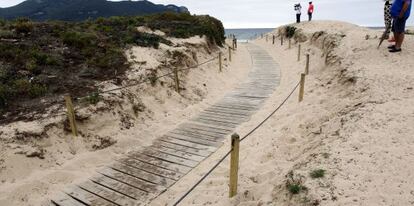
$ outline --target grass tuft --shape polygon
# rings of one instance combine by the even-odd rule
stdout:
[[[314,179],[321,178],[323,178],[325,175],[326,171],[322,169],[315,169],[317,170],[312,170],[314,171],[310,172],[310,177]]]

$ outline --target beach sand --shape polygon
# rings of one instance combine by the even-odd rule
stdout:
[[[378,50],[377,46],[382,32],[368,29],[343,22],[327,21],[315,21],[291,25],[299,29],[292,42],[292,48],[288,49],[287,40],[281,48],[279,36],[277,43],[273,45],[264,39],[259,39],[253,42],[266,49],[279,64],[282,71],[281,85],[262,109],[247,123],[239,127],[237,131],[242,137],[257,125],[282,102],[296,84],[305,68],[305,55],[297,62],[297,41],[301,42],[302,54],[310,53],[310,73],[306,78],[305,97],[303,103],[298,103],[297,91],[293,96],[270,120],[241,144],[238,195],[233,198],[228,199],[229,168],[228,158],[179,205],[236,205],[244,206],[269,205],[359,205],[363,206],[394,205],[414,205],[414,109],[414,47],[414,36],[407,35],[401,54],[389,54],[386,48],[387,42]],[[157,199],[151,205],[171,205],[179,198],[229,150],[229,141],[221,149]],[[312,178],[309,173],[319,169],[325,170],[325,175],[321,178]],[[298,184],[302,190],[297,194],[292,194],[286,185]],[[278,35],[284,31],[278,29],[268,35]],[[325,65],[325,54],[329,55]]]
[[[182,122],[187,120],[222,97],[226,92],[231,90],[246,77],[251,65],[250,57],[245,47],[241,46],[233,57],[234,61],[230,63],[227,57],[228,50],[221,49],[224,55],[223,60],[223,71],[219,73],[218,59],[180,74],[181,88],[180,95],[174,91],[174,80],[170,77],[159,79],[154,87],[149,83],[103,95],[104,100],[97,104],[77,109],[77,115],[87,118],[82,121],[78,120],[79,137],[73,137],[70,132],[64,129],[64,115],[57,118],[45,118],[30,122],[17,122],[0,126],[0,205],[27,206],[49,205],[49,201],[55,194],[70,185],[79,182],[93,175],[97,169],[108,164],[129,152],[141,149],[146,146],[151,145],[152,141]],[[158,76],[169,72],[173,65],[182,68],[195,65],[217,57],[220,48],[207,44],[205,38],[195,37],[187,39],[168,39],[175,44],[171,46],[161,44],[159,49],[134,47],[125,52],[132,64],[132,69],[127,73],[128,77],[123,84],[133,83],[143,77],[147,76],[157,68]],[[119,87],[112,82],[101,82],[98,86],[102,90],[113,89]],[[167,55],[168,51],[171,53],[178,52],[182,59],[178,62]],[[166,60],[171,65],[162,67]],[[133,111],[135,106],[139,107],[137,112]]]

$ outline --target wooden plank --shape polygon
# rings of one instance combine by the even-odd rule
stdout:
[[[96,175],[92,177],[91,176],[90,180],[95,183],[108,188],[129,197],[139,201],[140,202],[146,202],[148,199],[150,195],[149,193],[131,186],[102,175]]]
[[[119,163],[114,163],[108,167],[130,175],[148,182],[163,186],[168,187],[175,183],[176,181],[165,177],[142,170],[138,168],[131,167],[127,165]]]
[[[186,122],[188,123],[181,124],[180,127],[186,127],[195,129],[200,130],[206,131],[219,132],[224,134],[228,134],[228,133],[233,131],[232,129],[220,128],[215,127],[211,127],[207,125],[204,125],[193,122]]]
[[[250,112],[248,112],[233,110],[220,109],[214,108],[209,108],[204,111],[206,111],[215,113],[219,113],[220,115],[220,113],[236,115],[243,116],[250,116],[253,114]]]
[[[241,115],[233,114],[221,113],[206,111],[204,111],[199,114],[201,115],[212,115],[217,116],[217,115],[228,118],[237,118],[249,120],[251,116],[252,115]]]
[[[233,105],[231,105],[215,104],[210,107],[210,108],[214,108],[229,109],[233,109],[242,110],[249,111],[253,111],[257,110],[257,107],[244,107]]]
[[[197,155],[196,155],[182,151],[181,151],[174,149],[165,147],[158,145],[155,145],[151,146],[152,149],[158,151],[169,154],[177,155],[183,158],[199,162],[203,161],[205,158],[205,157]]]
[[[68,186],[70,187],[66,188],[64,192],[73,198],[85,204],[85,205],[102,206],[120,206],[116,204],[105,199],[99,197],[77,186]]]
[[[150,157],[136,152],[128,155],[128,156],[147,163],[152,165],[160,167],[166,169],[179,172],[183,174],[187,174],[192,168],[190,167],[174,164],[164,160],[158,159],[160,158]]]
[[[232,119],[230,120],[217,117],[212,117],[199,115],[200,116],[196,116],[198,117],[194,118],[194,120],[200,120],[198,119],[212,121],[223,123],[226,124],[239,125],[244,122],[246,121],[242,120]]]
[[[208,146],[194,143],[186,141],[181,140],[179,139],[171,138],[166,136],[162,136],[159,140],[168,142],[185,146],[197,149],[202,150],[213,152],[217,151],[216,150],[216,147]]]
[[[195,131],[180,129],[176,129],[170,132],[170,133],[186,135],[193,135],[193,137],[195,137],[205,139],[209,141],[221,143],[226,135],[221,135],[223,134],[217,135],[219,134],[203,133]]]
[[[250,118],[242,116],[230,116],[220,113],[222,114],[216,113],[209,113],[203,112],[198,115],[198,117],[200,117],[211,118],[216,119],[228,121],[240,121],[245,122],[249,120]]]
[[[215,147],[219,147],[223,144],[215,141],[211,141],[204,139],[201,138],[197,136],[193,136],[188,134],[181,134],[171,133],[171,132],[164,135],[165,136],[170,137],[176,139],[178,139],[194,143],[202,145],[210,146]]]
[[[192,121],[200,123],[207,125],[212,126],[223,128],[233,129],[233,130],[238,126],[240,125],[236,124],[233,124],[221,122],[216,121],[212,120],[199,119],[196,119],[192,120]]]
[[[169,170],[143,162],[133,158],[122,158],[124,159],[119,159],[118,161],[129,166],[137,168],[154,174],[158,174],[164,177],[166,177],[174,180],[178,180],[185,174],[180,173],[176,171]]]
[[[108,177],[124,183],[134,187],[141,190],[151,193],[158,194],[164,192],[166,189],[166,187],[152,183],[150,183],[141,179],[135,177],[113,169],[111,168],[106,168],[99,170],[98,173]]]
[[[209,151],[204,150],[196,149],[189,147],[175,144],[167,142],[157,140],[154,144],[156,146],[161,146],[166,148],[173,149],[184,152],[194,155],[197,155],[203,157],[207,157],[211,155],[211,152]]]
[[[86,181],[84,182],[79,184],[78,186],[83,189],[95,195],[96,195],[97,198],[101,199],[105,199],[118,205],[123,206],[131,206],[142,205],[136,201],[136,200],[132,198],[114,191],[100,185],[94,183],[90,181]]]
[[[54,204],[58,206],[85,206],[84,204],[74,199],[68,195],[61,192],[58,192],[60,193],[55,196],[54,195],[53,199],[50,201]]]
[[[197,166],[199,162],[198,162],[191,160],[186,159],[176,156],[159,152],[153,150],[148,149],[139,152],[145,155],[157,158],[173,163],[180,165],[191,167],[193,168]]]

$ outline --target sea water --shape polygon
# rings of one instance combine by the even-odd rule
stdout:
[[[235,35],[238,40],[238,41],[245,42],[251,40],[253,40],[259,37],[263,34],[265,34],[270,32],[274,30],[274,28],[256,28],[252,29],[246,28],[248,29],[225,29],[225,32],[226,36],[231,35]]]

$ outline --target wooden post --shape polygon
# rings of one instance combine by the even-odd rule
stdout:
[[[237,44],[237,39],[235,39],[235,48],[236,50],[238,45]]]
[[[284,42],[283,35],[281,35],[281,36],[281,45],[282,47]]]
[[[74,136],[78,136],[78,132],[76,124],[75,113],[74,111],[72,99],[70,95],[68,93],[64,98],[66,103],[67,111],[68,118],[72,132],[72,133]]]
[[[301,51],[301,44],[299,44],[298,47],[298,61],[300,61]]]
[[[239,158],[239,154],[240,136],[237,134],[233,134],[231,137],[231,153],[230,172],[230,180],[229,197],[231,198],[237,195],[238,177]]]
[[[305,80],[306,75],[303,72],[301,75],[300,85],[299,96],[299,102],[302,102],[304,97]]]
[[[180,87],[179,83],[180,85],[179,78],[178,69],[176,66],[174,69],[175,85],[175,89],[177,93],[180,93]]]
[[[229,59],[230,63],[232,60],[232,56],[231,51],[232,53],[231,48],[231,47],[228,48],[229,52]]]
[[[287,48],[291,49],[291,38],[289,38],[289,47]]]
[[[222,72],[222,52],[219,52],[219,72]]]
[[[310,55],[308,54],[306,54],[306,61],[305,74],[308,75],[309,74],[310,60]]]
[[[275,44],[275,36],[273,34],[272,39],[272,44]]]

